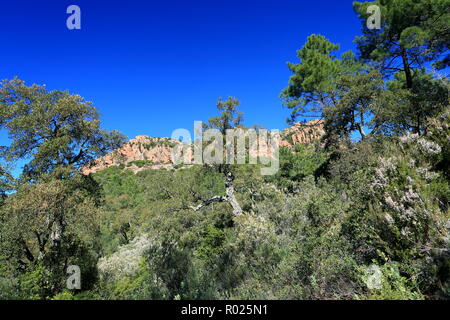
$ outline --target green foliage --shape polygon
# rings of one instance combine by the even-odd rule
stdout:
[[[11,146],[5,148],[3,156],[9,161],[27,160],[23,173],[27,177],[35,178],[44,173],[51,173],[55,168],[63,166],[72,166],[79,168],[94,159],[118,147],[123,141],[123,136],[116,131],[108,132],[101,129],[97,110],[93,107],[91,102],[85,101],[80,95],[72,95],[65,91],[49,91],[43,86],[38,85],[26,86],[24,82],[16,78],[2,81],[0,88],[0,128],[8,130],[8,137],[12,140]]]
[[[428,139],[433,142],[441,146],[442,150],[440,154],[435,158],[434,167],[437,170],[443,173],[448,182],[450,179],[450,141],[448,138],[450,135],[450,111],[447,109],[446,111],[432,118],[428,119],[429,126],[428,135]]]
[[[417,284],[415,284],[413,280],[409,280],[406,278],[400,275],[398,267],[395,263],[390,263],[383,265],[381,269],[382,273],[381,285],[382,285],[381,289],[372,289],[366,299],[373,300],[423,300],[424,296],[417,289]]]
[[[448,108],[449,102],[449,87],[448,79],[436,79],[432,74],[426,73],[424,69],[419,69],[413,71],[413,77],[414,81],[410,88],[406,88],[404,74],[396,74],[393,80],[387,82],[389,90],[389,96],[384,101],[384,107],[379,109],[378,118],[381,129],[388,133],[402,133],[409,130],[421,134],[425,134],[430,130],[429,119],[437,116],[443,113]]]
[[[412,88],[414,82],[412,71],[427,62],[435,62],[435,66],[444,67],[449,59],[444,57],[448,53],[450,42],[449,34],[446,30],[450,20],[450,2],[446,0],[383,0],[368,2],[354,2],[354,8],[361,21],[363,35],[357,38],[358,48],[363,58],[379,63],[383,71],[387,74],[402,72],[405,77],[406,88]],[[374,29],[370,30],[366,26],[366,21],[369,15],[367,8],[371,5],[376,5],[380,7],[382,21],[380,30]]]
[[[0,300],[10,300],[22,298],[20,296],[20,291],[18,287],[18,280],[8,273],[6,269],[2,260],[0,260]]]
[[[22,274],[18,276],[19,282],[20,290],[22,294],[22,298],[27,299],[45,299],[50,295],[51,291],[51,287],[48,281],[51,275],[49,274],[43,266],[38,266],[33,270]]]
[[[280,169],[274,176],[261,177],[258,165],[178,166],[174,169],[143,170],[136,174],[125,168],[133,165],[142,168],[153,163],[143,160],[112,167],[88,176],[79,174],[79,169],[93,159],[117,147],[124,139],[119,133],[101,131],[97,110],[80,96],[63,91],[47,91],[44,86],[27,86],[20,80],[3,81],[0,90],[0,128],[7,130],[13,144],[2,149],[0,175],[0,299],[44,299],[63,300],[120,299],[448,299],[450,295],[450,205],[448,79],[427,73],[420,65],[431,62],[443,67],[449,39],[444,31],[448,23],[448,0],[387,0],[353,4],[360,18],[365,20],[367,6],[374,3],[381,6],[382,30],[363,30],[363,36],[357,39],[361,60],[350,51],[337,58],[339,47],[320,35],[311,35],[297,54],[301,62],[288,65],[293,74],[281,95],[287,107],[292,109],[292,121],[298,116],[324,116],[326,133],[323,142],[280,148]],[[205,128],[214,128],[223,133],[232,128],[243,128],[238,99],[231,97],[217,102],[219,116],[211,118]],[[65,288],[67,265],[78,265],[81,269],[82,289],[70,291]],[[23,176],[17,182],[9,174],[11,163],[26,160]],[[142,147],[173,146],[173,140],[161,138]],[[379,283],[374,287],[367,279],[374,267],[379,273]]]
[[[301,181],[308,176],[315,175],[316,172],[327,159],[326,153],[319,147],[308,145],[295,145],[292,149],[287,147],[281,147],[279,151],[280,167],[278,171],[275,175],[266,177],[266,180],[276,184],[280,187],[285,189],[290,192],[295,192],[295,183]]]
[[[8,169],[4,168],[0,165],[0,202],[1,204],[6,197],[7,193],[14,189],[14,180],[15,180],[10,173]]]
[[[123,136],[116,131],[108,132],[101,129],[97,110],[80,96],[70,94],[65,91],[47,91],[45,86],[34,85],[26,86],[24,82],[16,78],[0,82],[0,128],[7,130],[8,137],[12,140],[10,146],[2,147],[1,160],[12,165],[17,161],[26,161],[20,180],[11,187],[10,176],[2,170],[3,184],[8,184],[9,194],[3,196],[0,214],[0,268],[11,277],[17,279],[17,297],[29,299],[46,299],[60,293],[65,284],[67,266],[72,263],[81,267],[85,290],[91,288],[96,281],[96,262],[98,251],[96,214],[101,198],[99,185],[89,176],[80,175],[78,170],[92,160],[117,147],[123,140]]]
[[[130,162],[125,166],[129,167],[133,165],[135,165],[140,168],[147,166],[149,166],[153,164],[153,161],[149,160],[137,160]]]
[[[222,134],[226,135],[226,130],[231,129],[235,127],[239,127],[243,120],[243,116],[242,112],[238,111],[237,109],[240,104],[239,99],[232,97],[230,97],[226,100],[222,100],[221,98],[217,101],[216,108],[221,112],[220,116],[209,118],[206,127],[209,128],[213,128],[219,130]]]
[[[379,111],[385,103],[387,99],[387,94],[384,89],[384,83],[379,72],[375,70],[367,72],[362,72],[351,74],[344,74],[337,80],[337,87],[340,97],[339,102],[325,109],[324,113],[326,121],[325,124],[327,135],[334,135],[343,138],[348,137],[353,131],[357,131],[362,139],[366,138],[367,133],[365,131],[367,126],[376,132],[378,128],[382,123],[379,117]]]
[[[74,296],[72,292],[65,290],[63,292],[59,293],[50,299],[53,300],[74,300]]]
[[[200,260],[208,264],[212,264],[217,261],[217,259],[224,251],[223,245],[226,238],[224,230],[217,228],[213,226],[208,226],[201,239],[202,240],[198,247],[196,254],[199,259]]]
[[[360,67],[355,58],[352,52],[345,52],[340,60],[333,54],[339,49],[339,45],[332,43],[322,35],[316,35],[314,34],[308,37],[307,41],[304,45],[296,54],[300,60],[299,64],[288,63],[289,70],[294,73],[290,78],[288,87],[282,91],[281,96],[285,105],[292,110],[291,123],[299,116],[306,117],[313,117],[317,118],[322,116],[323,109],[336,103],[338,96],[336,85],[339,77],[344,73],[357,71]]]

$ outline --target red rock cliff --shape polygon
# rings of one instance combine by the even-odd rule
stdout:
[[[175,146],[179,145],[180,141],[167,138],[157,138],[146,136],[138,136],[124,144],[122,147],[107,155],[94,161],[82,169],[83,174],[94,173],[112,166],[124,165],[135,173],[146,168],[173,168],[171,155]],[[303,144],[309,144],[320,138],[324,133],[324,129],[323,120],[313,120],[306,123],[296,123],[291,127],[284,130],[280,134],[281,139],[280,146],[289,146]]]

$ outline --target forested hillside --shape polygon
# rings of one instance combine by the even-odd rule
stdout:
[[[311,34],[297,53],[298,61],[287,63],[292,75],[279,97],[292,114],[279,151],[279,169],[275,175],[261,175],[262,164],[181,165],[155,166],[154,159],[167,158],[173,141],[161,138],[147,140],[150,160],[135,157],[111,161],[108,157],[116,150],[134,150],[121,133],[102,129],[98,112],[91,101],[65,91],[50,91],[43,85],[30,85],[17,78],[2,81],[0,88],[0,128],[12,140],[10,145],[1,147],[0,214],[0,299],[407,299],[450,299],[450,125],[449,90],[450,0],[387,0],[354,4],[355,13],[361,20],[361,35],[356,39],[358,51],[339,54],[339,45],[321,35]],[[212,128],[224,133],[231,128],[249,129],[236,98],[231,97],[213,104],[203,129]],[[377,4],[382,12],[382,29],[366,28],[367,6]],[[67,267],[80,266],[81,288],[67,289]],[[304,137],[294,133],[310,130],[311,119],[320,120],[320,134]],[[24,167],[19,177],[13,176],[11,168],[19,164]],[[97,170],[85,170],[94,163],[108,163]]]

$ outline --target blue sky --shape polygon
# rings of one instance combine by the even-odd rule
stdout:
[[[0,79],[17,76],[29,83],[46,84],[49,89],[65,89],[81,95],[94,103],[101,113],[103,128],[117,129],[131,138],[137,135],[168,136],[178,127],[192,130],[193,120],[204,120],[215,115],[215,103],[218,97],[237,96],[242,102],[241,108],[245,113],[245,125],[260,124],[272,129],[285,129],[289,111],[282,106],[278,93],[287,85],[290,74],[285,62],[296,62],[296,52],[311,33],[319,33],[340,44],[342,51],[354,49],[353,38],[360,34],[360,24],[352,8],[352,1],[346,0],[297,1],[213,0],[152,1],[136,0],[120,1],[108,0],[22,0],[2,2],[0,13],[3,46],[0,55]],[[70,30],[66,29],[67,7],[72,3],[81,7],[82,30]],[[3,132],[0,144],[5,141]]]

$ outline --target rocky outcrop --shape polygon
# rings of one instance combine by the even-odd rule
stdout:
[[[145,136],[138,136],[124,144],[122,147],[109,154],[90,163],[81,170],[83,174],[94,173],[112,166],[122,166],[133,171],[135,173],[148,168],[153,169],[164,168],[168,169],[173,168],[172,153],[177,145],[181,144],[180,141],[167,138],[160,138]],[[319,139],[324,133],[324,129],[323,120],[314,120],[304,123],[296,123],[291,127],[284,130],[280,133],[281,140],[279,145],[289,147],[300,144],[310,144]],[[192,154],[187,154],[185,158],[192,158]],[[270,156],[270,150],[266,156]]]
[[[172,167],[172,152],[175,146],[181,143],[180,141],[167,138],[157,138],[145,136],[138,136],[125,143],[121,148],[120,148],[101,158],[97,159],[83,168],[81,173],[85,174],[94,173],[112,166],[124,165],[129,169],[135,172],[141,171],[143,167],[160,168],[167,168]]]
[[[291,127],[283,130],[281,137],[282,137],[281,146],[289,146],[303,144],[310,144],[319,139],[325,134],[324,125],[324,120],[312,120],[305,123],[296,123]]]

